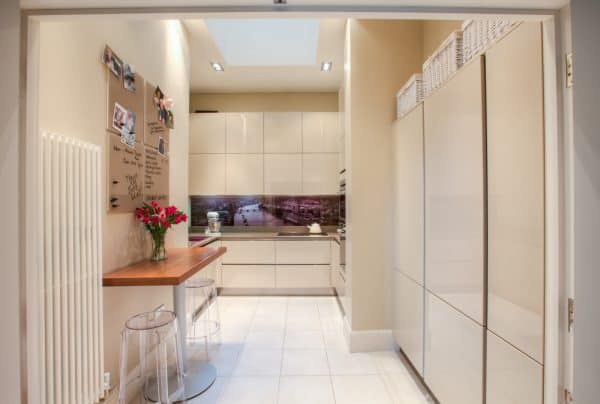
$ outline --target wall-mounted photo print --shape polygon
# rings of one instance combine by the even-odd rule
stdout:
[[[123,63],[121,59],[116,55],[108,45],[106,45],[102,57],[102,61],[109,69],[114,75],[118,77],[122,77],[123,69]]]
[[[115,102],[112,123],[112,127],[120,133],[125,125],[127,121],[127,115],[128,111],[122,106],[118,103]]]
[[[165,115],[166,113],[164,122],[166,127],[170,129],[174,129],[174,117],[173,113],[169,110],[166,110]]]
[[[158,139],[158,143],[157,147],[159,154],[163,155],[164,157],[166,154],[166,145],[165,140],[163,137],[159,137]]]
[[[121,130],[121,142],[129,146],[130,147],[134,147],[135,141],[135,132],[136,116],[135,112],[131,111],[126,111],[126,117],[125,122]]]
[[[125,89],[132,92],[135,92],[136,88],[135,87],[135,71],[132,65],[128,64],[124,64],[123,67],[123,84]]]

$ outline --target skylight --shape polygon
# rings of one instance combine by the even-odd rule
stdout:
[[[317,64],[317,52],[319,29],[319,21],[311,19],[206,19],[206,25],[222,55],[226,65],[233,66],[308,66]]]

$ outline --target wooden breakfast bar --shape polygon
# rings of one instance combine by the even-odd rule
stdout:
[[[181,347],[184,360],[185,380],[185,394],[181,401],[186,401],[201,394],[211,386],[216,379],[216,368],[205,361],[192,360],[187,356],[185,340],[187,334],[185,281],[214,261],[226,252],[226,247],[193,247],[189,248],[173,248],[167,250],[167,260],[155,262],[148,260],[142,261],[116,270],[103,275],[103,286],[107,287],[124,286],[173,286],[174,310],[178,319],[180,334],[182,340]],[[156,402],[159,400],[150,392],[145,392],[146,396],[150,401]]]

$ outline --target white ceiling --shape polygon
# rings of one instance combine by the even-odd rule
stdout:
[[[314,91],[321,92],[338,90],[343,76],[343,54],[345,26],[345,20],[339,19],[321,19],[319,25],[319,31],[316,63],[309,66],[227,66],[206,25],[204,20],[185,20],[184,23],[190,35],[191,71],[191,91],[196,92],[261,92]],[[333,61],[333,70],[326,73],[320,70],[320,61]],[[215,72],[210,65],[211,60],[224,63],[225,72]]]
[[[477,7],[500,8],[523,8],[556,9],[568,4],[570,0],[288,0],[288,5],[295,6],[327,5],[332,6],[408,6],[431,7]],[[273,0],[229,0],[225,2],[221,0],[21,0],[22,8],[90,8],[148,7],[207,6],[227,7],[232,6],[273,6]]]

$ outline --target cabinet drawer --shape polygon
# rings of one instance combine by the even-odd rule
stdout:
[[[227,247],[227,251],[223,256],[223,264],[275,264],[275,249],[273,241],[250,241],[223,241],[221,245]]]
[[[222,279],[223,287],[238,288],[271,288],[275,287],[275,266],[263,265],[226,265],[222,267]]]
[[[276,255],[276,264],[330,264],[331,261],[330,240],[320,240],[318,241],[278,241],[275,243]]]
[[[276,268],[276,288],[326,288],[331,286],[331,271],[329,266],[323,265],[278,265]]]

